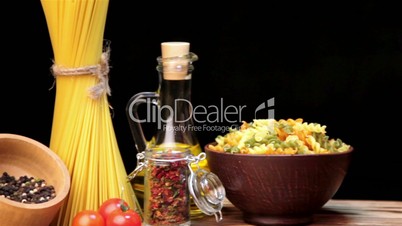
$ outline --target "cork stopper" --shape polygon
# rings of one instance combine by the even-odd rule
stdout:
[[[162,58],[178,57],[182,56],[190,54],[189,53],[189,51],[190,43],[186,42],[164,42],[162,43],[161,44],[162,54]]]
[[[187,79],[188,71],[189,58],[188,58],[190,43],[186,42],[161,42],[161,47],[163,62],[163,72],[164,79],[169,80],[182,80]]]

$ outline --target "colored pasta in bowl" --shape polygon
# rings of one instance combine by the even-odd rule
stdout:
[[[326,126],[318,123],[312,123],[304,122],[302,118],[296,119],[282,119],[278,120],[272,119],[255,119],[251,122],[245,122],[238,128],[230,130],[227,134],[217,136],[214,143],[207,146],[214,151],[238,154],[255,154],[278,155],[288,154],[292,155],[299,154],[319,154],[336,153],[348,151],[351,146],[338,139],[330,138],[326,132]]]
[[[354,148],[348,144],[339,139],[330,138],[327,134],[325,125],[305,122],[300,118],[298,119],[256,119],[249,123],[245,121],[238,129],[233,129],[224,135],[217,136],[214,141],[205,145],[204,149],[210,170],[219,177],[226,191],[226,196],[231,203],[242,211],[244,222],[255,225],[306,225],[314,221],[313,215],[329,200],[333,197],[341,185],[348,171]]]

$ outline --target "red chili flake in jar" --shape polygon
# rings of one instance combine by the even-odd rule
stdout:
[[[148,161],[145,176],[145,201],[144,210],[145,216],[144,220],[147,225],[176,225],[188,223],[190,222],[190,202],[188,186],[188,182],[189,170],[188,163],[185,157],[191,153],[188,152],[150,152],[146,158],[148,157]]]

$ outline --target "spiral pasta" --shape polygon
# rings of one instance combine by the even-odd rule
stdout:
[[[224,135],[220,135],[215,138],[216,145],[209,145],[209,148],[216,151],[233,153],[248,154],[264,154],[268,155],[289,154],[323,154],[339,152],[343,152],[349,150],[350,146],[339,139],[330,139],[326,134],[326,126],[318,123],[311,123],[303,122],[303,119],[299,118],[295,119],[282,119],[278,120],[272,119],[255,119],[251,122],[243,121],[239,129],[233,129]]]

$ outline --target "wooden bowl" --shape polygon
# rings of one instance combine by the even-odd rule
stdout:
[[[48,185],[53,185],[57,195],[52,199],[46,202],[37,204],[30,204],[18,202],[4,197],[0,197],[0,226],[4,223],[10,225],[48,226],[56,216],[68,193],[70,188],[70,175],[66,166],[57,154],[41,143],[30,138],[14,134],[3,134],[0,134],[0,173],[6,172],[11,176],[15,176],[16,179],[22,176],[31,176],[37,178],[44,179]]]
[[[353,149],[352,146],[347,152],[328,154],[293,155],[270,155],[236,154],[217,152],[208,148],[208,143],[204,148],[210,170],[219,177],[226,190],[226,196],[231,203],[242,211],[244,221],[251,224],[258,225],[305,225],[313,222],[313,214],[332,198],[341,185],[348,170]]]

